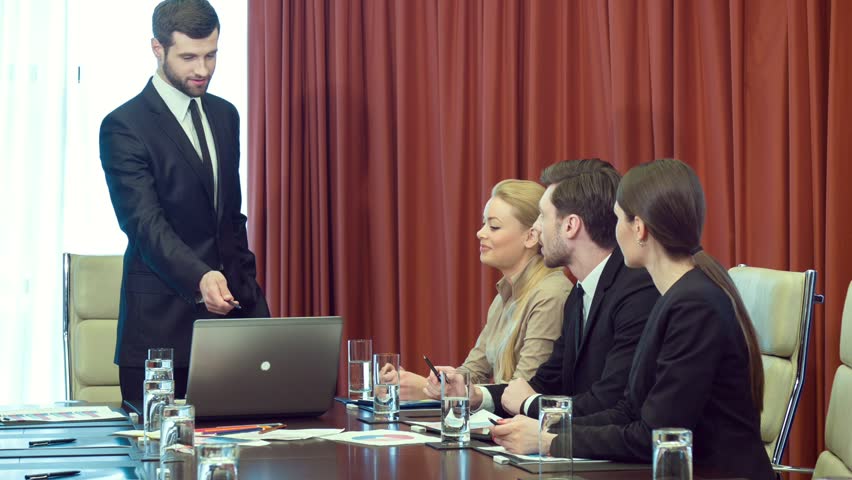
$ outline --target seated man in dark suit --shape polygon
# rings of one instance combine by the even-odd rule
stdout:
[[[545,263],[550,267],[565,266],[578,281],[565,303],[562,332],[549,359],[539,367],[530,382],[517,378],[508,384],[483,386],[472,390],[471,407],[475,409],[484,408],[504,417],[520,413],[538,418],[538,394],[572,395],[574,415],[610,407],[616,403],[624,391],[636,346],[650,312],[659,295],[645,269],[630,270],[626,267],[615,239],[615,226],[617,219],[612,209],[620,176],[611,164],[597,159],[558,162],[544,170],[541,180],[548,187],[540,202],[541,215],[536,225],[539,230]]]

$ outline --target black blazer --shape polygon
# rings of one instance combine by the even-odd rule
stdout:
[[[696,470],[731,477],[772,480],[774,476],[760,434],[760,414],[752,401],[746,343],[729,297],[709,278],[697,268],[687,273],[673,285],[654,307],[637,349],[625,395],[614,408],[587,417],[575,418],[573,455],[579,457],[633,462],[638,461],[651,462],[653,450],[651,436],[653,429],[672,427],[689,428],[693,433],[693,457]],[[552,444],[552,451],[559,452],[563,445],[560,438]]]
[[[197,304],[200,278],[212,269],[223,271],[232,293],[244,309],[232,311],[233,316],[257,317],[270,315],[265,299],[256,281],[255,257],[248,249],[245,216],[240,213],[241,197],[239,178],[239,117],[234,105],[209,93],[200,98],[213,135],[218,163],[218,208],[214,207],[212,187],[206,181],[201,161],[191,142],[150,81],[141,93],[106,116],[100,129],[100,154],[112,203],[120,226],[129,238],[124,260],[115,362],[121,366],[141,367],[150,347],[174,347],[176,366],[187,366],[194,319],[216,317]]]
[[[613,406],[623,394],[635,349],[650,312],[659,295],[645,269],[630,269],[626,267],[620,249],[616,248],[605,265],[594,294],[579,352],[576,347],[576,331],[578,319],[575,313],[580,298],[573,289],[565,302],[562,333],[556,342],[550,358],[539,367],[529,383],[536,392],[543,394],[573,395],[574,415],[598,411]],[[501,405],[502,394],[507,385],[486,386],[495,402],[495,413],[504,417],[508,415]],[[538,418],[538,402],[533,402],[528,411],[529,417]]]

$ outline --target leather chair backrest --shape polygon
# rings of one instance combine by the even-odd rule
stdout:
[[[840,356],[841,364],[837,369],[832,387],[825,427],[825,438],[826,450],[822,452],[817,461],[813,477],[852,477],[852,409],[852,342],[852,282],[847,291],[842,317],[840,345]]]
[[[804,362],[807,352],[807,344],[813,312],[813,293],[816,281],[816,271],[794,272],[740,266],[728,270],[738,289],[757,332],[764,368],[764,399],[761,420],[761,434],[770,460],[776,464],[780,463],[792,423],[804,378]]]
[[[64,307],[65,315],[63,332],[65,345],[66,395],[69,399],[96,402],[121,402],[118,368],[113,362],[116,340],[116,334],[122,273],[122,256],[97,256],[65,254],[64,263]]]

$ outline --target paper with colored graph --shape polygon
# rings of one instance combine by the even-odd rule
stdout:
[[[379,429],[377,430],[353,431],[349,431],[334,435],[322,437],[327,440],[345,442],[371,446],[392,446],[416,444],[421,444],[438,440],[436,437],[428,436],[413,432],[407,431]]]

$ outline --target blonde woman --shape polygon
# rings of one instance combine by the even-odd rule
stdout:
[[[499,270],[504,277],[496,284],[497,293],[488,311],[486,324],[475,345],[460,368],[470,371],[472,383],[506,383],[515,378],[529,379],[534,375],[539,365],[549,358],[555,341],[561,333],[564,302],[572,286],[560,268],[549,268],[543,263],[538,231],[532,228],[539,214],[538,203],[545,189],[534,181],[508,179],[496,184],[484,209],[482,226],[476,234],[479,241],[480,262]],[[412,372],[401,371],[401,399],[427,399],[426,378]]]

